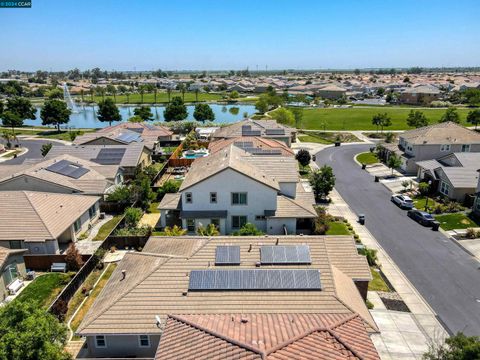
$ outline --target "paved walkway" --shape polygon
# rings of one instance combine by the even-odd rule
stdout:
[[[76,247],[81,254],[94,254],[97,249],[101,245],[102,241],[95,241],[93,240],[96,236],[103,225],[114,217],[111,215],[105,215],[105,218],[98,221],[90,230],[88,237],[82,240],[78,240],[75,244]]]
[[[355,231],[359,236],[363,244],[369,248],[375,249],[378,251],[377,255],[383,272],[396,291],[401,297],[412,313],[423,332],[428,336],[429,340],[434,340],[448,335],[437,319],[436,315],[427,303],[396,265],[390,257],[364,225],[360,225],[357,221],[357,215],[352,212],[348,205],[335,189],[331,194],[332,203],[328,207],[328,212],[335,216],[341,216],[347,219],[353,227]]]

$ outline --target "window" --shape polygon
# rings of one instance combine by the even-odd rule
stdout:
[[[446,184],[448,183],[442,181],[441,184],[440,188],[440,192],[445,195],[449,195],[449,184]]]
[[[266,216],[264,215],[256,215],[255,218],[255,220],[260,221],[266,220]]]
[[[211,192],[210,195],[210,203],[217,203],[217,193],[215,192]]]
[[[246,205],[247,203],[247,193],[232,193],[232,205]]]
[[[81,226],[81,220],[79,219],[77,219],[74,224],[74,231],[77,232],[80,230]]]
[[[9,243],[9,248],[12,249],[22,249],[22,241],[20,240],[10,240]]]
[[[6,267],[3,273],[4,282],[6,285],[7,286],[17,279],[18,277],[18,270],[16,264],[11,264]]]
[[[243,227],[247,222],[247,216],[232,216],[232,228],[238,228],[236,229]]]
[[[95,338],[95,344],[96,348],[106,348],[107,346],[106,341],[106,337],[103,335],[96,335]]]
[[[461,152],[470,152],[470,144],[463,144],[462,147]]]
[[[94,204],[93,206],[89,208],[89,218],[91,219],[95,217],[96,213],[96,205]]]
[[[193,219],[187,219],[187,231],[190,232],[194,232],[195,230],[195,220]]]
[[[406,150],[410,152],[414,151],[413,150],[413,146],[407,143],[406,144]]]
[[[216,218],[215,219],[211,219],[210,223],[211,221],[211,225],[212,223],[218,230],[220,227],[220,219]]]
[[[443,144],[442,146],[441,144],[441,149],[439,150],[443,152],[447,151],[450,151],[450,144]]]
[[[185,199],[186,203],[187,203],[191,204],[193,201],[193,197],[191,192],[189,192],[185,194]]]
[[[142,347],[150,347],[150,340],[149,335],[139,335],[139,346]]]

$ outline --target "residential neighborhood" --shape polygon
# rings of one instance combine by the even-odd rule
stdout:
[[[389,3],[367,2],[299,2],[215,3],[202,0],[186,4],[145,0],[129,4],[102,2],[0,2],[0,138],[0,360],[198,360],[266,359],[271,360],[480,360],[480,52],[476,45],[479,5],[473,0]]]

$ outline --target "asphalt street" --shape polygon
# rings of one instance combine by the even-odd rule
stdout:
[[[480,335],[480,263],[440,232],[435,232],[418,224],[407,217],[406,212],[393,204],[390,200],[391,192],[381,184],[374,182],[374,178],[353,161],[354,154],[368,150],[371,145],[347,145],[327,148],[316,155],[316,161],[319,166],[326,164],[332,166],[336,177],[336,188],[354,212],[366,214],[366,226],[437,314],[441,321],[454,333],[461,331],[469,335]]]
[[[1,163],[0,164],[10,165],[21,164],[26,159],[42,159],[41,150],[42,145],[47,143],[51,143],[55,146],[65,146],[60,142],[43,139],[41,140],[25,140],[19,137],[19,143],[21,147],[28,148],[29,151],[25,154],[16,158],[11,159]],[[5,142],[3,138],[0,138],[0,142],[4,144]],[[13,145],[17,144],[16,140]]]

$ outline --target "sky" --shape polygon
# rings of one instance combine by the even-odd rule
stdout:
[[[82,70],[97,67],[108,70],[185,70],[292,69],[349,69],[360,68],[480,66],[480,0],[318,0],[314,1],[300,0],[196,0],[170,1],[124,0],[32,0],[32,7],[25,9],[0,9],[0,70],[68,70],[76,67]]]

